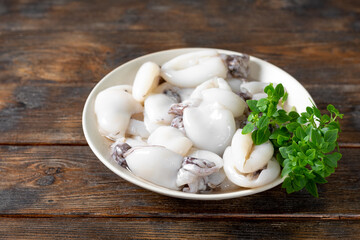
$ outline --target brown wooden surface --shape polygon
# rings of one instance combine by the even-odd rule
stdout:
[[[133,238],[138,239],[221,239],[277,239],[281,238],[288,239],[356,239],[360,234],[360,228],[358,228],[358,221],[348,220],[335,221],[327,220],[320,221],[316,220],[301,221],[297,220],[280,220],[276,219],[264,220],[254,220],[246,221],[235,219],[190,219],[184,218],[180,219],[166,218],[147,219],[139,218],[99,218],[95,219],[83,218],[79,219],[61,218],[29,218],[25,219],[3,218],[0,222],[3,228],[12,229],[12,231],[4,231],[0,228],[0,233],[3,238],[26,239],[64,239],[64,236],[79,239],[116,239],[120,238],[127,239]]]
[[[335,174],[329,177],[329,184],[321,185],[319,191],[320,199],[311,198],[306,192],[299,192],[289,195],[279,186],[269,191],[242,198],[228,200],[203,202],[178,199],[171,198],[150,192],[125,181],[114,174],[99,162],[87,146],[2,146],[0,150],[2,176],[7,176],[0,183],[0,212],[2,216],[17,215],[25,215],[31,217],[61,216],[114,217],[209,217],[220,218],[225,217],[250,218],[270,218],[274,217],[285,218],[329,218],[334,219],[341,218],[360,219],[360,207],[359,194],[354,194],[360,190],[360,184],[359,177],[360,161],[348,161],[352,159],[360,159],[360,151],[356,148],[342,148],[343,158]]]
[[[0,238],[12,239],[47,238],[143,238],[176,239],[183,238],[202,239],[225,238],[276,239],[280,238],[303,239],[315,238],[332,239],[360,239],[360,61],[360,1],[279,0],[211,1],[106,1],[42,1],[28,0],[0,1]],[[111,172],[96,158],[87,145],[81,129],[81,112],[87,96],[98,81],[112,69],[131,59],[151,52],[180,47],[212,47],[244,52],[266,60],[286,70],[305,86],[321,109],[331,102],[345,114],[339,141],[343,157],[335,174],[328,178],[329,183],[319,187],[320,198],[315,199],[304,191],[289,195],[279,186],[266,192],[238,199],[205,202],[176,199],[155,194],[127,182]]]

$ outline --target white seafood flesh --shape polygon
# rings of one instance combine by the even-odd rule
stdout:
[[[150,134],[148,130],[147,130],[145,125],[144,122],[136,119],[130,119],[126,132],[127,134],[135,136],[139,136],[143,138],[148,138]]]
[[[223,159],[216,154],[212,153],[214,152],[204,150],[196,149],[192,148],[188,155],[188,156],[200,159],[205,159],[215,164],[216,168],[218,168],[219,169],[223,167]]]
[[[216,78],[211,79],[204,82],[196,87],[194,91],[192,93],[190,97],[191,98],[197,98],[201,99],[202,97],[202,91],[209,89],[216,88],[227,90],[231,91],[232,90],[228,83],[222,78],[220,78],[216,77]]]
[[[255,93],[257,94],[253,94],[252,99],[253,100],[259,100],[263,98],[267,98],[267,94],[265,93]]]
[[[234,93],[239,94],[241,93],[240,89],[240,85],[244,83],[244,80],[242,79],[233,78],[226,81],[228,82],[228,83]]]
[[[239,129],[234,135],[231,146],[227,147],[223,155],[224,165],[224,170],[228,179],[238,186],[252,188],[265,185],[273,181],[279,176],[280,170],[279,163],[273,157],[274,150],[272,145],[269,141],[259,145],[254,145],[251,137],[251,133],[244,135],[241,133],[242,129]]]
[[[130,150],[126,154],[125,158],[128,166],[131,171],[137,176],[153,183],[170,189],[177,190],[179,189],[176,183],[177,175],[182,163],[183,157],[180,155],[172,151],[160,146],[144,146],[142,147],[135,147]]]
[[[149,145],[148,144],[146,141],[146,139],[144,139],[139,136],[134,136],[132,137],[128,137],[123,140],[124,142],[128,144],[132,147],[145,146]]]
[[[149,120],[148,116],[145,113],[144,116],[144,124],[146,128],[146,130],[150,133],[151,133],[157,129],[157,128],[162,126],[166,126],[166,124],[155,123]]]
[[[120,137],[124,136],[130,120],[131,115],[144,111],[142,105],[133,98],[131,94],[131,86],[125,85],[111,87],[100,92],[97,96],[95,100],[95,112],[97,119],[99,130],[101,134],[111,139],[116,139]]]
[[[168,126],[162,126],[158,128],[149,136],[148,140],[148,144],[152,145],[156,145],[163,146],[170,150],[183,156],[185,156],[189,150],[192,146],[192,143],[190,139],[186,137],[182,131],[176,128]]]
[[[240,88],[241,92],[247,93],[248,94],[252,97],[254,94],[259,93],[264,93],[264,91],[265,87],[270,83],[258,82],[255,81],[251,82],[246,82],[242,84],[241,84]]]
[[[185,108],[184,112],[183,117],[184,126],[187,137],[192,141],[195,147],[213,152],[220,155],[224,152],[225,148],[230,144],[232,137],[235,132],[235,123],[233,115],[230,111],[224,108],[215,102],[213,105],[206,105],[198,107],[189,107]]]
[[[158,84],[160,76],[160,67],[156,64],[152,62],[145,62],[139,69],[134,80],[133,87],[132,96],[133,94],[134,99],[140,102],[143,102],[147,96]]]
[[[274,150],[273,146],[270,141],[268,141],[260,145],[254,145],[253,141],[251,137],[251,133],[245,135],[241,133],[242,129],[238,129],[234,135],[232,139],[231,147],[230,148],[230,152],[226,157],[230,157],[236,167],[240,172],[245,173],[249,173],[254,172],[263,168],[268,162],[274,154]]]
[[[111,146],[111,151],[114,152],[114,149],[117,145],[126,143],[127,144],[131,147],[146,146],[148,145],[146,141],[142,138],[138,136],[135,136],[131,137],[126,137],[118,138]]]
[[[249,188],[254,188],[258,187],[263,186],[272,182],[279,176],[280,172],[280,166],[276,159],[272,157],[268,162],[264,169],[254,172],[250,173],[243,173],[239,171],[231,160],[230,154],[230,147],[225,150],[224,155],[224,170],[228,179],[233,183],[239,186]]]
[[[193,94],[194,88],[180,88],[178,94],[180,95],[182,102],[187,100],[190,99],[192,92]]]
[[[236,118],[242,116],[244,112],[246,105],[245,101],[240,97],[231,91],[218,88],[213,88],[211,89],[207,89],[202,91],[202,98],[207,104],[211,104],[216,102],[223,106],[225,108],[231,111],[234,117]]]
[[[164,94],[153,94],[149,96],[145,99],[144,105],[144,109],[145,107],[144,114],[148,119],[151,123],[160,124],[165,124],[169,125],[174,117],[174,115],[168,113],[169,110],[172,104],[177,103],[173,98],[171,98]]]
[[[171,60],[163,64],[161,68],[161,76],[168,82],[177,86],[187,88],[192,88],[213,77],[218,77],[225,78],[227,74],[227,68],[217,52],[218,51],[212,50],[203,50],[200,51],[184,54],[174,58]]]

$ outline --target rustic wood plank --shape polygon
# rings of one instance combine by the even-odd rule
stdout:
[[[214,0],[182,1],[134,1],[126,0],[83,1],[64,0],[60,1],[30,1],[18,0],[16,1],[2,1],[0,7],[0,30],[7,31],[42,29],[45,31],[54,29],[62,31],[67,30],[100,30],[104,28],[111,30],[148,30],[169,31],[174,29],[195,31],[204,30],[211,32],[220,29],[242,30],[247,32],[256,31],[270,31],[274,33],[286,31],[299,32],[314,31],[339,32],[360,30],[357,23],[360,5],[357,0],[349,1],[315,1],[307,0],[293,1],[289,0],[285,1],[277,0],[266,1],[262,0],[252,1],[225,1],[219,2]]]
[[[6,239],[62,239],[66,238],[77,239],[116,239],[120,238],[125,239],[310,239],[314,238],[319,239],[359,239],[360,231],[360,221],[323,221],[313,220],[309,221],[267,220],[251,220],[223,219],[219,220],[209,219],[171,219],[167,218],[163,219],[152,218],[148,219],[118,218],[100,218],[96,219],[82,218],[4,218],[0,220],[1,227],[0,232],[1,236]]]
[[[319,186],[319,192],[320,198],[316,199],[304,191],[295,193],[289,195],[279,186],[268,191],[251,196],[229,200],[204,202],[171,198],[147,191],[125,181],[110,171],[94,156],[89,148],[85,146],[0,146],[0,211],[0,216],[60,216],[113,217],[200,217],[219,218],[223,217],[244,218],[300,218],[337,219],[341,218],[360,219],[360,176],[358,172],[360,165],[360,148],[342,148],[343,157],[335,174],[328,178],[329,183]]]
[[[314,83],[321,84],[325,82],[329,84],[344,83],[357,84],[360,76],[359,66],[360,62],[358,58],[360,44],[357,32],[352,32],[339,34],[335,32],[325,33],[306,32],[299,34],[288,32],[272,35],[268,43],[263,40],[269,38],[269,32],[237,32],[221,35],[209,34],[205,31],[172,31],[168,32],[146,31],[108,31],[104,29],[96,32],[78,31],[66,31],[62,32],[54,31],[26,31],[4,32],[0,35],[0,59],[2,76],[0,77],[2,82],[20,83],[29,80],[38,80],[68,82],[97,82],[112,69],[129,60],[148,53],[167,49],[183,47],[211,47],[229,49],[250,54],[271,62],[287,71],[303,83]]]
[[[290,239],[358,239],[360,235],[360,177],[358,173],[360,152],[359,98],[360,60],[360,2],[355,0],[337,1],[289,0],[221,1],[209,0],[187,1],[165,0],[143,1],[124,0],[82,1],[69,0],[53,1],[27,0],[0,1],[0,235],[3,239],[103,238],[212,239],[217,238]],[[329,183],[319,187],[320,198],[316,199],[304,192],[288,195],[279,187],[253,196],[223,201],[204,202],[175,199],[153,193],[126,182],[111,172],[98,161],[86,144],[81,127],[81,111],[86,98],[94,85],[107,73],[124,62],[148,53],[166,49],[197,46],[229,49],[250,54],[266,60],[286,70],[305,86],[322,110],[329,102],[337,106],[345,115],[340,141],[343,157],[335,174],[328,178]]]

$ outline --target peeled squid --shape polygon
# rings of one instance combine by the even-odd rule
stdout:
[[[183,157],[176,153],[161,146],[138,146],[140,147],[135,147],[125,153],[125,158],[128,166],[131,171],[137,176],[153,183],[170,189],[176,190],[180,189],[179,188],[176,183],[178,171],[181,167],[183,159]]]
[[[193,88],[209,79],[214,77],[218,77],[225,78],[227,74],[227,68],[217,52],[218,51],[212,50],[205,50],[184,54],[176,57],[162,65],[161,70],[161,76],[168,82],[177,86],[187,88]]]
[[[213,88],[211,89],[207,89],[202,91],[202,97],[203,101],[207,104],[212,104],[216,102],[218,103],[225,108],[231,111],[234,117],[236,118],[242,116],[244,112],[246,106],[247,106],[244,100],[236,94],[231,91],[218,88]]]
[[[231,88],[234,93],[239,94],[241,93],[240,89],[240,85],[244,83],[244,80],[243,79],[239,79],[233,78],[228,80],[227,81],[227,82]]]
[[[253,94],[252,99],[253,100],[259,100],[263,98],[267,98],[267,94],[265,93],[255,93],[257,94]]]
[[[125,135],[131,116],[132,115],[143,111],[143,106],[133,98],[131,94],[131,86],[127,85],[122,85],[118,86],[114,86],[104,90],[98,94],[95,100],[95,112],[97,119],[99,129],[100,133],[110,139],[114,140]]]
[[[150,134],[148,130],[147,130],[145,125],[144,122],[136,119],[130,119],[126,132],[127,134],[135,136],[139,136],[143,138],[148,138]]]
[[[144,124],[146,128],[146,130],[150,133],[151,133],[157,129],[157,128],[162,126],[166,126],[166,124],[155,123],[151,121],[150,120],[146,114],[144,114]]]
[[[192,93],[190,97],[190,98],[194,99],[195,98],[202,98],[202,91],[209,89],[216,88],[227,90],[231,91],[231,87],[229,85],[224,79],[216,77],[216,78],[211,79],[204,82],[196,87],[194,91]]]
[[[241,173],[234,165],[230,160],[231,158],[227,156],[230,152],[230,148],[226,148],[224,155],[224,170],[228,179],[233,183],[239,186],[249,188],[254,188],[258,187],[263,186],[272,182],[279,176],[280,172],[280,166],[275,158],[271,158],[265,167],[262,169],[252,173]]]
[[[173,98],[171,98],[164,94],[153,94],[149,96],[145,99],[144,106],[144,113],[150,122],[157,124],[165,124],[169,125],[174,117],[174,115],[168,113],[169,110],[172,104],[177,103]]]
[[[134,99],[140,102],[143,102],[147,96],[158,84],[160,76],[160,67],[156,64],[152,62],[145,62],[139,69],[134,80],[133,87],[132,96],[133,94]]]
[[[252,81],[254,82],[246,82],[242,84],[241,84],[240,88],[241,92],[247,93],[248,94],[252,97],[255,94],[260,93],[264,93],[264,91],[265,87],[270,83],[258,82]]]
[[[207,150],[215,153],[221,155],[224,151],[226,147],[230,144],[232,137],[235,132],[235,123],[234,118],[232,112],[224,108],[220,105],[217,102],[212,105],[205,105],[197,107],[188,107],[184,109],[183,120],[185,131],[187,136],[193,143],[196,148]]]
[[[280,172],[280,167],[278,162],[273,157],[274,150],[272,145],[269,141],[259,145],[254,145],[251,137],[251,133],[244,135],[241,133],[242,129],[239,129],[234,135],[231,146],[227,147],[223,155],[224,163],[224,170],[228,179],[238,186],[252,188],[261,186],[270,183],[278,177]]]
[[[244,173],[249,173],[254,172],[263,168],[271,158],[274,154],[274,150],[273,146],[270,141],[268,141],[260,145],[254,145],[251,137],[251,133],[245,135],[241,133],[242,129],[237,130],[232,139],[230,154],[227,156],[231,157],[231,158],[238,170]]]
[[[99,93],[95,100],[95,112],[100,133],[116,142],[111,145],[111,156],[119,165],[128,169],[135,175],[154,184],[170,189],[194,193],[210,191],[215,188],[228,191],[241,187],[253,188],[268,184],[280,175],[280,166],[273,157],[274,149],[270,141],[260,145],[254,145],[250,134],[242,135],[239,127],[244,125],[249,111],[244,99],[259,99],[265,97],[264,89],[267,83],[257,82],[245,82],[249,72],[249,56],[220,54],[215,50],[201,50],[176,57],[160,66],[152,62],[145,62],[137,71],[133,86],[122,85],[109,88]],[[166,81],[158,84],[161,77]]]
[[[158,128],[149,136],[148,141],[149,145],[156,145],[163,146],[170,150],[183,156],[185,156],[192,146],[192,143],[190,139],[186,137],[182,131],[176,128],[168,126],[162,126]]]

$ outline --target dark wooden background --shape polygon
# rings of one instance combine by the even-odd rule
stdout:
[[[360,239],[360,18],[360,1],[277,0],[213,1],[135,1],[131,0],[71,1],[0,0],[0,238],[10,239],[81,238],[116,238],[203,239],[226,238],[276,239],[281,238],[301,239],[316,238],[335,239]],[[110,171],[96,158],[87,145],[81,129],[81,114],[86,97],[97,82],[112,69],[136,57],[156,51],[182,47],[212,47],[244,52],[266,60],[286,70],[305,86],[321,109],[331,102],[344,114],[340,144],[343,157],[335,174],[328,178],[329,183],[319,187],[320,198],[316,199],[303,191],[289,195],[279,186],[266,192],[242,198],[211,202],[182,200],[163,196],[147,191],[125,181]]]

